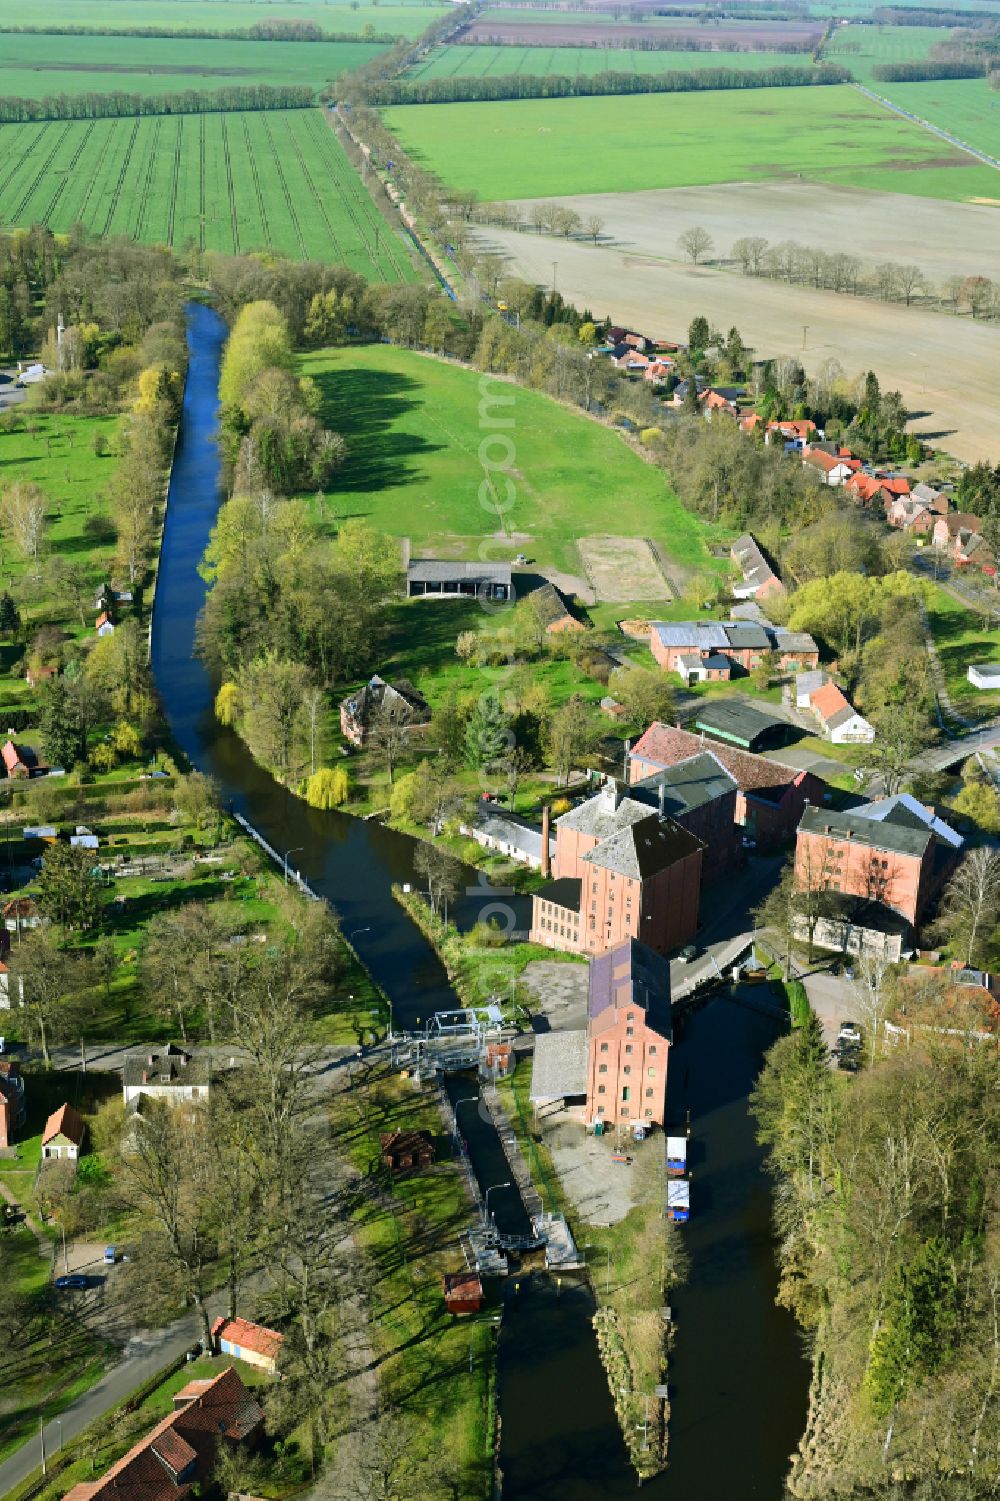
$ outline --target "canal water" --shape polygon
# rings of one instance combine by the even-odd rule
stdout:
[[[191,762],[219,782],[224,804],[245,816],[294,869],[337,908],[345,932],[380,987],[392,998],[394,1025],[409,1029],[435,1011],[458,1005],[439,959],[389,892],[393,883],[420,885],[414,871],[415,841],[379,824],[311,808],[281,787],[252,758],[236,735],[218,724],[212,710],[214,685],[202,662],[193,656],[196,622],[207,587],[196,572],[219,506],[220,461],[216,443],[219,363],[228,328],[216,312],[201,303],[188,306],[189,365],[177,449],[169,489],[151,635],[153,673],[173,736]],[[470,869],[465,893],[452,911],[463,927],[490,915],[498,896]],[[525,899],[501,896],[521,923]]]
[[[692,1220],[683,1232],[692,1257],[691,1277],[672,1299],[679,1334],[671,1366],[671,1469],[643,1489],[659,1501],[780,1501],[788,1456],[804,1426],[808,1371],[791,1318],[774,1306],[775,1277],[769,1191],[746,1106],[747,1094],[778,1028],[774,1020],[722,997],[682,1021],[671,1061],[669,1113],[679,1121],[690,1107],[692,1122]],[[213,683],[193,653],[195,624],[206,590],[196,571],[220,501],[216,442],[218,373],[226,326],[212,309],[192,303],[188,311],[189,371],[167,509],[152,629],[152,663],[158,689],[175,740],[194,765],[218,779],[225,803],[246,816],[340,913],[345,932],[391,1001],[398,1027],[457,1003],[438,958],[391,896],[391,883],[413,881],[414,842],[377,824],[312,809],[280,788],[212,714]],[[510,1282],[500,1346],[499,1373],[504,1500],[619,1501],[636,1490],[591,1329],[592,1302],[588,1288],[538,1275]],[[472,1105],[459,1106],[459,1122],[483,1189],[509,1176],[495,1135]],[[489,1198],[500,1228],[518,1234],[524,1210],[515,1192],[502,1189]],[[470,871],[471,892],[462,901],[459,920],[472,923],[493,898]],[[468,1079],[448,1082],[453,1103],[475,1089]]]

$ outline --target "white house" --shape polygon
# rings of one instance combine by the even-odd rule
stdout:
[[[857,712],[837,685],[830,680],[810,695],[809,705],[819,720],[827,737],[835,744],[872,744],[875,739],[875,728]]]
[[[84,1122],[76,1110],[69,1103],[65,1103],[49,1116],[42,1134],[42,1159],[47,1160],[67,1159],[76,1161],[79,1157],[84,1135]]]
[[[115,627],[107,611],[103,611],[98,617],[96,622],[95,629],[98,637],[104,637],[114,633]]]
[[[162,1100],[171,1105],[208,1099],[210,1084],[208,1066],[172,1044],[162,1051],[127,1056],[123,1068],[123,1093],[126,1107],[140,1096],[145,1095]]]
[[[1000,662],[969,665],[967,672],[967,678],[970,684],[981,690],[1000,689]]]

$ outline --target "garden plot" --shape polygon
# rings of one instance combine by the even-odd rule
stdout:
[[[663,602],[671,597],[671,590],[660,568],[650,542],[643,538],[599,535],[579,538],[577,545],[597,601],[613,603],[647,600]]]

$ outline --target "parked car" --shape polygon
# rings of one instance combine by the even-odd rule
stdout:
[[[862,1041],[862,1032],[858,1024],[852,1021],[843,1021],[840,1025],[838,1036],[838,1044],[859,1047]]]
[[[89,1280],[87,1276],[82,1274],[70,1274],[57,1277],[54,1284],[57,1290],[77,1290],[86,1289],[89,1285]]]
[[[200,1358],[203,1353],[203,1343],[199,1341],[187,1350],[185,1356],[186,1361],[190,1362]]]
[[[115,1245],[107,1245],[103,1255],[103,1260],[105,1265],[115,1265],[117,1258],[117,1249]]]
[[[680,962],[685,963],[691,962],[697,957],[698,951],[696,945],[687,945],[681,949],[678,958]]]

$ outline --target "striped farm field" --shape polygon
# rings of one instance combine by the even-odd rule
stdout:
[[[657,74],[676,71],[695,71],[706,68],[731,68],[746,71],[783,66],[810,65],[810,55],[743,51],[641,50],[636,48],[466,45],[462,44],[438,47],[406,74],[411,79],[556,75],[566,77],[591,76],[602,71],[615,71],[633,74]]]
[[[271,249],[291,257],[343,263],[379,281],[413,280],[415,273],[405,245],[378,212],[319,109],[26,123],[0,126],[0,227],[43,223],[60,232],[79,222],[99,236],[118,236],[179,247],[191,242],[205,249],[234,254]]]

